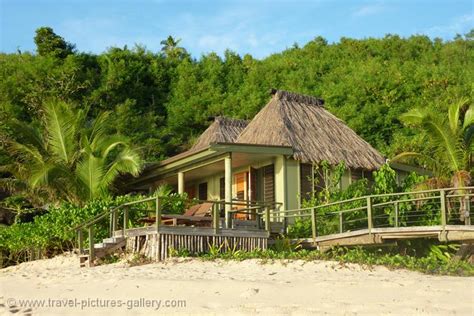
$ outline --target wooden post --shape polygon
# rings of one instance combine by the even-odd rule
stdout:
[[[394,205],[395,207],[395,212],[394,225],[395,227],[399,227],[399,205],[397,200]]]
[[[271,230],[270,223],[270,211],[268,206],[265,206],[265,229],[269,234],[270,232],[270,228]]]
[[[94,264],[95,257],[94,238],[94,232],[93,227],[92,225],[88,227],[89,249],[89,265],[91,268]]]
[[[441,220],[441,225],[443,228],[443,230],[445,230],[446,222],[447,224],[446,211],[446,192],[443,190],[441,190],[440,193],[440,202]]]
[[[214,203],[212,207],[213,225],[215,235],[216,234],[218,233],[219,229],[219,224],[220,220],[219,213],[219,208],[217,203]]]
[[[225,220],[226,228],[231,228],[230,223],[230,218],[229,214],[232,209],[232,155],[230,152],[229,156],[224,158],[225,176],[225,203],[226,201],[225,208]]]
[[[111,213],[113,212],[109,213],[109,237],[112,237],[113,235],[113,213]]]
[[[471,225],[470,210],[471,207],[470,203],[470,199],[468,195],[466,195],[465,200],[465,206],[466,204],[465,211],[465,217],[464,215],[465,221],[465,225]]]
[[[372,214],[372,203],[371,196],[368,196],[367,199],[367,208],[368,226],[368,231],[370,235],[373,227]]]
[[[159,233],[159,228],[161,224],[161,210],[159,197],[156,197],[155,207],[156,215],[155,213],[156,219],[156,232]]]
[[[261,215],[257,212],[261,210],[262,209],[260,209],[258,210],[257,210],[256,214],[256,218],[257,228],[260,229],[261,229]]]
[[[114,237],[114,233],[117,229],[117,211],[118,210],[114,209],[111,214],[111,232],[110,237]]]
[[[287,218],[285,214],[282,215],[281,212],[281,204],[278,204],[277,209],[278,214],[283,217],[283,229],[284,233],[287,233],[287,229],[288,223]]]
[[[178,172],[178,194],[183,194],[184,192],[185,185],[184,182],[184,172]]]
[[[83,254],[83,233],[81,228],[77,231],[78,235],[78,249],[79,255]]]
[[[339,232],[342,233],[343,233],[343,213],[341,212],[339,212]]]
[[[125,237],[126,235],[126,230],[128,227],[128,207],[124,207],[123,210],[123,221],[122,232],[122,236]]]
[[[317,232],[317,227],[316,212],[316,208],[312,208],[311,211],[312,229],[312,231],[313,243],[316,244]]]

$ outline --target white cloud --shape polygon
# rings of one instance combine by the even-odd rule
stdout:
[[[362,17],[379,14],[380,13],[386,10],[387,6],[383,3],[379,2],[378,3],[374,3],[370,4],[360,7],[353,12],[353,16],[358,17]]]
[[[451,37],[456,34],[462,34],[467,32],[474,27],[474,14],[470,14],[466,15],[460,16],[452,20],[450,24],[434,26],[427,29],[423,32],[433,37]]]

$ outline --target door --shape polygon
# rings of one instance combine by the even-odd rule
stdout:
[[[257,180],[258,176],[257,169],[250,167],[249,166],[248,179],[248,201],[249,199],[252,203],[253,202],[257,201]],[[256,219],[256,212],[254,209],[251,213],[250,217],[251,221]]]
[[[241,202],[245,200],[247,200],[248,196],[248,180],[247,182],[248,176],[248,172],[240,172],[242,173],[235,174],[234,177],[235,188],[236,198]],[[236,213],[235,218],[238,219],[246,219],[248,215],[241,213]],[[233,209],[243,209],[247,207],[241,203],[240,205],[236,205]]]

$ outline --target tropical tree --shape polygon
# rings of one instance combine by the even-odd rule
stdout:
[[[36,34],[34,38],[35,43],[37,48],[37,53],[41,56],[51,56],[59,58],[64,58],[74,52],[75,47],[72,43],[67,42],[60,36],[55,33],[52,28],[48,27],[41,27],[36,30]]]
[[[124,173],[129,173],[135,176],[139,174],[141,163],[140,158],[136,150],[132,149],[126,138],[119,135],[110,135],[107,128],[111,125],[109,112],[103,112],[95,120],[88,122],[85,112],[80,110],[74,110],[67,104],[61,101],[51,101],[44,106],[44,112],[39,124],[16,121],[10,122],[11,134],[7,141],[7,152],[14,158],[12,163],[1,167],[0,172],[9,172],[13,177],[9,178],[9,188],[34,197],[43,197],[43,201],[67,200],[77,202],[85,201],[107,195],[111,186],[118,175]]]
[[[168,57],[174,58],[183,56],[185,53],[185,49],[182,47],[178,46],[181,41],[181,39],[177,39],[173,38],[170,34],[166,40],[163,40],[159,43],[163,46],[161,50]]]
[[[458,187],[465,186],[470,183],[473,165],[474,140],[474,105],[469,103],[468,99],[463,99],[449,106],[448,113],[441,113],[432,108],[415,108],[399,117],[404,124],[418,128],[425,134],[429,145],[433,146],[433,153],[429,155],[425,153],[409,152],[404,152],[396,156],[393,160],[401,160],[409,158],[417,159],[430,169],[433,170],[438,178],[450,179],[451,185]],[[442,183],[442,181],[437,181],[434,183]]]

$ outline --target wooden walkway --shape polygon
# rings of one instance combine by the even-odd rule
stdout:
[[[272,215],[291,223],[302,226],[311,227],[311,236],[296,236],[295,241],[301,242],[304,247],[324,249],[337,245],[343,246],[381,244],[403,239],[426,238],[434,238],[440,241],[460,241],[468,243],[474,243],[474,227],[471,223],[474,207],[474,187],[466,187],[454,189],[456,188],[365,196],[309,208],[282,211]]]

